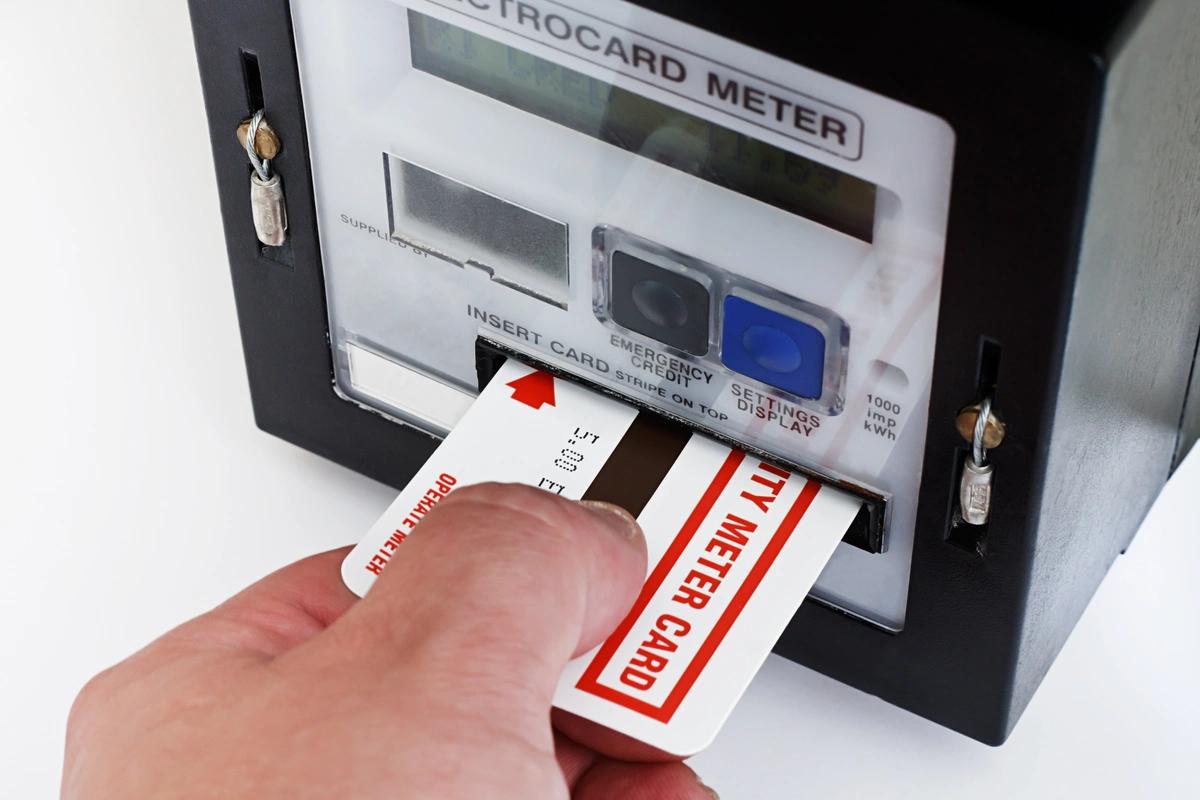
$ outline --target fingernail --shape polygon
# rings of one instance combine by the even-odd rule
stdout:
[[[585,500],[580,503],[588,509],[609,528],[629,539],[635,538],[641,535],[641,530],[635,518],[625,509],[617,505],[603,501]]]

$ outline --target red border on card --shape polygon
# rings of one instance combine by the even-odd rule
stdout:
[[[820,483],[809,479],[764,550],[752,566],[746,577],[662,705],[657,706],[599,682],[599,678],[694,536],[745,457],[745,453],[734,449],[729,455],[664,555],[651,574],[629,614],[603,644],[576,685],[578,689],[664,723],[670,720],[762,580],[819,491]]]

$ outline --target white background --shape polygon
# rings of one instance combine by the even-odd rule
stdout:
[[[56,793],[65,715],[72,697],[86,678],[186,617],[204,610],[271,569],[299,556],[355,540],[387,505],[392,491],[256,431],[252,423],[187,13],[183,2],[0,2],[0,307],[7,357],[0,383],[0,611],[0,798],[44,798]],[[1193,505],[1200,482],[1200,459],[1192,459],[1190,481],[1112,570],[1006,747],[992,750],[786,661],[772,658],[714,747],[694,761],[697,770],[727,798],[835,797],[1197,796],[1200,758],[1200,534]]]

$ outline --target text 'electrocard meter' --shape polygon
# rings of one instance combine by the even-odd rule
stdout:
[[[261,427],[384,481],[402,485],[506,357],[542,366],[835,484],[862,499],[862,510],[776,651],[986,742],[1002,742],[1111,561],[1125,546],[1189,438],[1198,405],[1187,400],[1200,316],[1197,226],[1171,223],[1197,177],[1198,145],[1182,126],[1200,80],[1200,11],[1183,0],[1054,3],[1055,11],[996,2],[796,4],[768,12],[706,2],[586,0],[271,0],[250,5],[212,0],[191,3],[255,410]]]

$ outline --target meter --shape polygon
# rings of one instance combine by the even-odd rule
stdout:
[[[191,3],[255,411],[261,427],[376,478],[401,486],[459,419],[503,358],[521,359],[856,494],[863,508],[776,650],[986,742],[1002,742],[1110,562],[1122,550],[1192,434],[1195,402],[1188,397],[1200,320],[1199,231],[1184,223],[1200,153],[1187,116],[1200,94],[1199,61],[1169,54],[1200,54],[1200,9],[1185,1],[1018,4],[990,0],[895,4],[878,0],[755,8],[692,0],[271,0],[253,4],[211,0]],[[268,122],[274,141],[272,237],[257,235],[246,189],[257,130]]]

